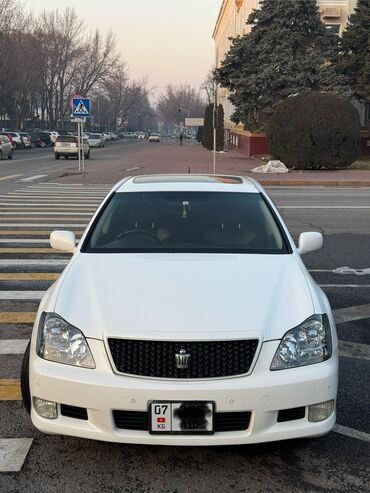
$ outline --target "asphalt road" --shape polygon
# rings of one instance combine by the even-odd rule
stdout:
[[[277,492],[369,492],[370,476],[370,400],[369,395],[370,335],[370,189],[332,188],[270,188],[269,192],[280,209],[294,237],[307,230],[321,231],[325,236],[322,250],[305,256],[304,260],[312,275],[326,292],[335,311],[341,348],[337,429],[326,436],[310,440],[298,440],[251,446],[204,448],[182,448],[122,445],[82,440],[68,437],[43,435],[34,429],[17,396],[17,382],[22,355],[22,345],[30,335],[31,325],[29,318],[37,310],[38,301],[31,293],[45,290],[62,269],[69,256],[39,250],[48,246],[47,239],[50,230],[63,223],[80,235],[86,218],[68,216],[67,205],[80,199],[91,204],[91,212],[109,187],[90,185],[55,185],[51,179],[73,163],[68,161],[53,161],[50,149],[34,150],[19,152],[19,157],[12,162],[0,163],[0,294],[0,456],[12,452],[9,462],[20,470],[0,472],[0,492],[68,492],[77,490],[83,492]],[[130,155],[144,143],[114,143],[108,148],[95,151],[93,159],[109,162],[122,156],[125,146]],[[47,214],[60,202],[64,204],[60,217],[56,219]],[[45,212],[32,213],[35,202],[44,204]],[[28,182],[16,181],[42,174],[47,176]],[[17,207],[18,214],[9,215],[10,207]],[[13,340],[7,354],[2,349]],[[156,172],[154,166],[140,172]],[[14,174],[21,177],[1,179]]]

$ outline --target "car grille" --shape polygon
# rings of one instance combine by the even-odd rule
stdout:
[[[155,341],[109,338],[108,343],[114,363],[118,372],[134,375],[150,377],[180,379],[214,378],[241,375],[249,372],[258,344],[258,339],[242,340],[214,341]],[[188,367],[183,369],[177,367],[176,356],[182,348],[189,356]]]
[[[247,411],[245,412],[219,412],[215,413],[215,431],[219,432],[240,431],[247,430],[249,427],[251,412]],[[121,429],[144,431],[149,431],[149,417],[147,412],[143,411],[135,411],[113,410],[113,416],[116,428]]]

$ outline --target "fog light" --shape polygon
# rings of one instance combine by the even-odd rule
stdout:
[[[57,404],[57,403],[50,401],[44,400],[40,398],[34,397],[33,399],[34,407],[39,415],[42,417],[49,419],[55,419],[58,417]]]
[[[322,421],[326,419],[333,413],[334,409],[334,400],[329,400],[331,401],[327,401],[309,406],[308,416],[308,420],[311,422],[318,422]]]

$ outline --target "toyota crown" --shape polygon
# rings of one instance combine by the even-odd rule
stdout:
[[[74,254],[59,279],[48,289],[39,307],[30,344],[24,356],[21,379],[24,404],[31,413],[32,422],[40,431],[107,441],[143,444],[180,445],[215,445],[244,444],[323,435],[334,427],[338,372],[338,354],[336,330],[329,302],[306,269],[301,256],[322,246],[322,235],[316,232],[302,232],[296,247],[275,205],[257,182],[244,177],[189,175],[136,176],[120,181],[102,202],[78,245],[71,231],[54,231],[49,240],[53,248]]]

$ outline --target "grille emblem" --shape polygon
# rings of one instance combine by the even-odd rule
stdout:
[[[189,368],[190,354],[186,352],[186,349],[182,348],[179,353],[175,354],[176,362],[176,367],[179,369],[185,369]]]

